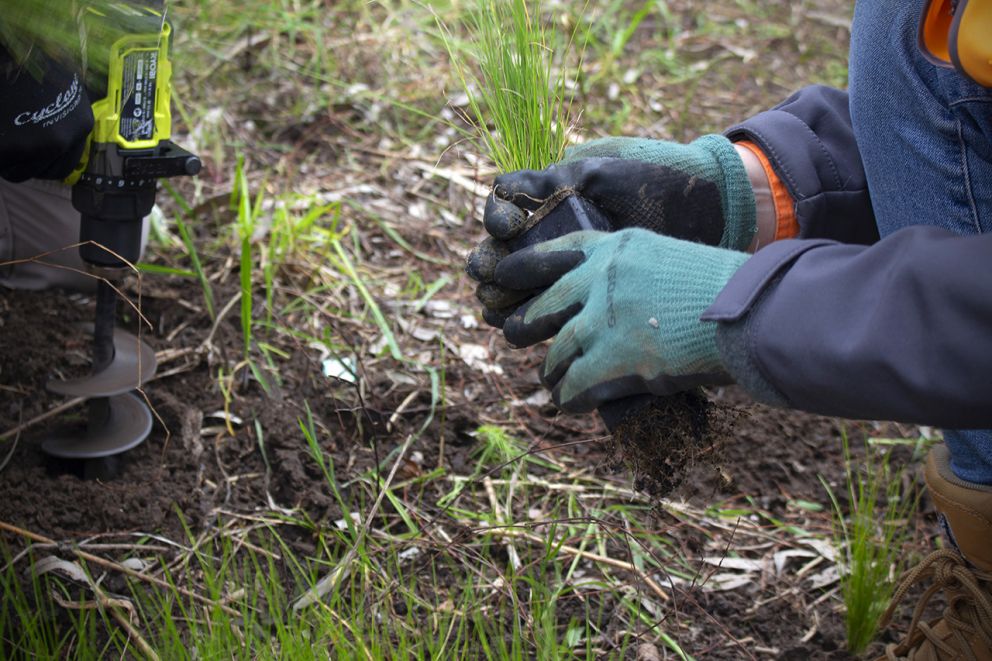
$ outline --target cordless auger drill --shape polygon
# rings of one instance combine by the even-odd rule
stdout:
[[[171,142],[171,63],[168,56],[172,30],[163,12],[123,2],[85,11],[81,24],[84,43],[112,43],[107,73],[86,78],[91,97],[101,99],[92,104],[95,122],[83,159],[66,182],[72,184],[72,204],[81,213],[80,254],[94,276],[99,278],[93,334],[93,356],[90,376],[49,382],[49,391],[68,396],[89,398],[86,428],[66,430],[45,440],[42,447],[48,454],[65,459],[88,460],[95,466],[142,443],[152,429],[152,413],[140,398],[130,393],[155,375],[155,353],[138,338],[115,327],[117,296],[111,282],[119,280],[139,258],[141,252],[143,219],[154,208],[158,178],[196,175],[201,167],[200,159]]]

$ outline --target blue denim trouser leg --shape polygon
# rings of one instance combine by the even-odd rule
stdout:
[[[856,138],[863,159],[876,220],[882,237],[908,225],[933,224],[963,234],[992,231],[992,93],[954,71],[937,67],[922,58],[916,38],[923,0],[860,0],[856,6],[850,57],[850,103]],[[943,430],[954,473],[963,480],[992,485],[992,430]]]

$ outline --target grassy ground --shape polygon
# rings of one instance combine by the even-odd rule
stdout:
[[[591,446],[603,439],[595,420],[555,416],[532,375],[539,353],[512,354],[479,322],[461,260],[482,233],[478,215],[493,170],[464,139],[463,105],[434,18],[457,27],[462,2],[262,0],[187,1],[173,4],[179,142],[204,157],[205,173],[164,192],[143,294],[164,310],[183,308],[190,321],[156,333],[164,378],[147,389],[171,392],[195,423],[162,407],[170,435],[154,439],[203,457],[196,490],[210,495],[207,512],[175,508],[169,522],[91,535],[5,523],[0,629],[8,656],[207,658],[760,658],[815,638],[816,626],[772,643],[726,623],[749,608],[804,603],[831,611],[838,602],[827,496],[810,474],[810,498],[783,498],[772,515],[768,493],[658,501],[630,489],[628,475],[608,472]],[[583,137],[626,133],[687,141],[768,107],[804,83],[846,84],[847,3],[597,0],[578,13],[569,3],[548,3],[547,21],[592,29],[581,75],[573,84]],[[759,583],[767,604],[741,603],[712,612],[713,594]]]

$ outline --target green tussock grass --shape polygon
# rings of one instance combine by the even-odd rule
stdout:
[[[562,34],[554,23],[546,22],[542,3],[531,0],[477,0],[462,19],[466,36],[460,40],[438,19],[442,35],[457,80],[467,99],[469,119],[473,122],[480,146],[501,171],[524,169],[540,169],[561,159],[574,121],[568,57],[573,54],[574,34]]]
[[[895,587],[895,581],[907,565],[905,546],[912,533],[906,524],[916,509],[918,494],[903,491],[902,471],[890,467],[888,454],[878,457],[871,446],[867,444],[864,463],[859,467],[852,458],[846,435],[844,435],[844,450],[848,509],[846,515],[834,491],[821,479],[828,492],[834,511],[835,542],[840,552],[841,594],[844,602],[848,649],[855,654],[861,654],[875,638],[881,616],[887,607]]]

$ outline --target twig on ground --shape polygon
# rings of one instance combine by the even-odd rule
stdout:
[[[498,501],[491,477],[484,477],[483,482],[484,486],[496,519],[500,522],[506,524],[510,524],[503,510]],[[506,542],[507,552],[510,564],[514,571],[518,571],[521,566],[520,556],[512,542]]]
[[[165,546],[154,545],[126,544],[80,543],[78,548],[96,551],[106,551],[110,550],[123,551],[168,552],[175,550]],[[50,548],[55,549],[62,548],[64,545],[56,543],[52,544],[42,543],[36,543],[35,548],[41,549]]]
[[[241,617],[241,612],[181,587],[131,569],[116,562],[91,554],[77,547],[71,547],[69,550],[80,559],[116,572],[122,573],[138,580],[150,583],[164,589],[176,592],[209,606],[221,609],[226,613],[235,617]],[[0,521],[0,529],[39,543],[59,546],[56,541],[37,533]]]
[[[662,601],[669,601],[672,597],[643,571],[629,562],[594,553],[563,544],[556,547],[556,550],[591,561],[601,563],[636,574]],[[547,540],[537,535],[511,527],[501,526],[474,528],[476,533],[500,535],[526,539],[539,544],[545,544]]]
[[[33,418],[1,434],[0,435],[0,441],[5,441],[10,437],[18,435],[22,432],[30,428],[77,406],[85,402],[89,398],[83,397],[77,397],[64,402]]]
[[[223,533],[229,535],[234,541],[233,553],[237,553],[242,546],[253,552],[276,560],[281,560],[282,558],[279,554],[262,548],[250,542],[245,538],[248,533],[256,527],[252,526],[236,529],[231,525],[233,521],[227,521],[224,526]]]
[[[88,602],[69,602],[53,591],[52,598],[63,608],[75,610],[88,609],[96,609],[108,611],[111,615],[125,631],[128,636],[147,658],[155,661],[159,661],[159,656],[125,615],[120,611],[125,610],[133,614],[134,606],[128,600],[109,598],[95,582],[87,581],[88,585],[93,590],[96,600]]]
[[[472,178],[475,174],[470,172],[462,173],[457,172],[452,169],[438,167],[424,162],[414,162],[412,166],[432,176],[436,176],[449,181],[475,195],[484,199],[490,194],[490,187],[481,183],[476,179]]]
[[[223,319],[240,299],[242,294],[239,290],[218,313],[216,318],[208,334],[198,347],[196,351],[201,351],[212,345],[212,341]]]
[[[420,394],[418,390],[412,390],[396,409],[387,422],[386,429],[387,432],[392,431],[393,426],[413,400]]]
[[[11,445],[10,449],[0,464],[0,473],[4,470],[12,457],[17,448],[20,437],[20,431],[14,437],[13,441]],[[23,406],[20,412],[23,413]]]

